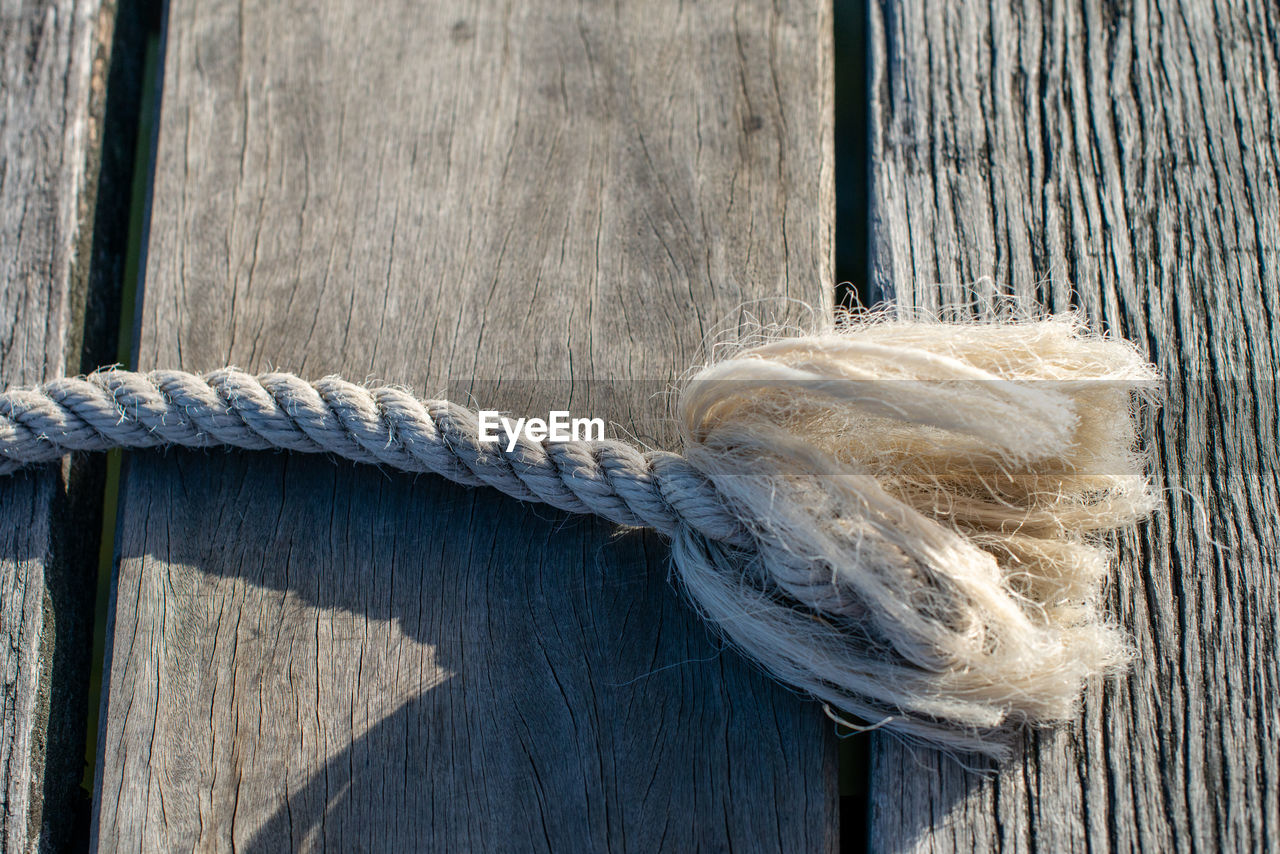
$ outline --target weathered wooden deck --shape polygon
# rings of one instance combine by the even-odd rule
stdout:
[[[0,481],[1,838],[5,850],[546,850],[550,851],[1275,850],[1280,844],[1280,548],[1277,378],[1280,350],[1280,10],[1269,0],[841,3],[865,55],[836,51],[829,4],[645,2],[633,5],[281,3],[190,0],[159,11],[143,1],[7,0],[0,24],[0,383],[28,383],[128,356],[138,368],[237,366],[386,379],[518,412],[568,404],[665,442],[661,389],[696,359],[699,344],[746,303],[771,320],[803,301],[832,310],[836,169],[868,203],[841,222],[863,297],[931,308],[966,306],[974,289],[1083,310],[1092,322],[1139,341],[1167,376],[1167,398],[1148,435],[1165,498],[1157,517],[1124,542],[1111,601],[1140,653],[1129,677],[1091,691],[1075,726],[1028,736],[1017,760],[990,774],[880,735],[865,735],[870,765],[844,768],[869,807],[838,809],[836,732],[818,707],[776,686],[715,642],[668,583],[663,542],[437,481],[297,456],[241,454],[131,454],[117,483],[98,459]],[[91,799],[81,788],[90,701],[95,582],[104,507],[111,572]],[[834,162],[832,83],[837,62],[856,88],[842,148],[865,156]],[[145,122],[143,59],[148,28],[160,33],[159,114]],[[136,187],[137,294],[129,271],[130,185]]]

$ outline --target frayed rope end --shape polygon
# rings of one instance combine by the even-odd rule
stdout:
[[[1155,504],[1137,441],[1136,419],[1156,380],[1155,371],[1128,342],[1089,334],[1073,317],[993,323],[872,322],[759,344],[706,367],[682,387],[678,405],[684,455],[708,477],[751,536],[750,548],[733,547],[683,528],[673,539],[677,572],[696,607],[735,645],[771,674],[844,713],[942,748],[1001,756],[1016,727],[1065,721],[1075,714],[1086,680],[1122,669],[1130,658],[1126,639],[1101,608],[1102,586],[1111,562],[1104,536],[1143,518]]]

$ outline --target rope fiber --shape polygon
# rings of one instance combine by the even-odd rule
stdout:
[[[878,318],[804,335],[779,336],[728,352],[690,377],[680,389],[676,415],[683,452],[642,451],[618,440],[555,442],[481,440],[477,413],[444,400],[420,400],[399,387],[364,387],[331,376],[310,383],[288,373],[249,374],[231,367],[200,375],[167,369],[141,373],[110,369],[0,393],[0,475],[58,459],[69,452],[177,446],[318,453],[495,488],[514,498],[597,515],[622,526],[654,528],[670,539],[676,573],[694,608],[745,655],[785,684],[823,701],[832,716],[850,715],[906,737],[958,751],[1005,756],[1010,734],[1020,726],[1070,720],[1088,681],[1121,671],[1131,659],[1126,638],[1103,608],[1101,589],[1109,573],[1113,532],[1140,521],[1155,505],[1136,428],[1156,373],[1130,343],[1091,334],[1072,316],[978,324]]]
[[[749,544],[745,530],[715,497],[714,486],[679,455],[667,452],[642,452],[618,440],[534,443],[519,435],[512,451],[506,442],[480,442],[477,413],[445,400],[421,400],[394,386],[364,387],[333,376],[310,382],[288,373],[251,374],[230,367],[199,375],[170,369],[141,373],[108,368],[83,377],[57,379],[33,388],[8,390],[0,395],[0,476],[37,463],[53,461],[70,452],[167,447],[206,448],[219,447],[332,454],[359,463],[378,464],[409,472],[438,474],[464,486],[491,486],[518,500],[542,503],[567,512],[597,515],[622,526],[654,528],[670,538],[682,520],[707,537],[740,546]]]

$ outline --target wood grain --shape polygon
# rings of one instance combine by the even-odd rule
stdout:
[[[558,403],[666,441],[661,391],[695,359],[700,342],[747,300],[770,300],[757,314],[795,313],[779,297],[827,303],[831,288],[830,13],[805,3],[582,5],[322,2],[309,6],[200,0],[171,7],[138,366],[239,366],[382,378],[527,414]],[[715,642],[668,583],[668,552],[660,540],[442,483],[318,459],[266,454],[134,455],[125,482],[107,712],[96,816],[98,849],[291,850],[831,850],[835,844],[835,767],[830,725],[815,706],[774,685]]]
[[[1280,474],[1276,380],[1280,362],[1280,130],[1273,105],[1280,101],[1280,11],[1266,0],[1154,0],[964,4],[915,0],[870,5],[873,277],[882,292],[914,307],[969,304],[966,282],[983,296],[1011,293],[1056,309],[1078,306],[1095,323],[1145,346],[1168,382],[1162,411],[1146,432],[1164,502],[1152,522],[1122,541],[1111,606],[1133,637],[1137,658],[1128,677],[1090,690],[1076,726],[1029,736],[1019,760],[985,777],[939,755],[878,738],[874,744],[870,840],[873,850],[1273,851],[1280,839],[1280,681],[1277,622]]]
[[[105,76],[104,53],[111,34],[111,4],[65,0],[14,0],[0,4],[0,319],[0,386],[34,383],[80,369],[83,307],[88,284]],[[68,465],[7,477],[0,485],[0,848],[14,852],[59,846],[71,825],[83,760],[85,715],[83,689],[91,635],[93,550],[84,548],[81,524],[97,537],[94,518],[73,519],[72,509],[101,502],[101,484]]]

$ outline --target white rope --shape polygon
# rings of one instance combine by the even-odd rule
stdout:
[[[481,442],[476,413],[445,400],[420,400],[402,389],[387,386],[368,388],[331,376],[312,383],[286,373],[249,374],[232,367],[200,375],[170,370],[138,373],[108,368],[80,378],[58,379],[30,389],[12,389],[0,394],[0,474],[8,474],[23,466],[55,460],[69,452],[178,446],[192,448],[228,446],[249,450],[279,449],[307,453],[328,453],[360,463],[379,464],[410,472],[439,474],[461,485],[488,485],[520,500],[544,503],[568,512],[594,514],[623,526],[650,527],[670,537],[683,522],[707,537],[743,547],[749,543],[745,530],[717,499],[708,479],[675,453],[641,452],[619,440],[535,443],[520,435],[509,452],[507,441]]]
[[[840,711],[906,736],[955,749],[1000,754],[1013,727],[1070,719],[1087,679],[1124,666],[1127,642],[1102,609],[1101,588],[1110,560],[1101,535],[1140,519],[1154,503],[1136,444],[1134,390],[1154,380],[1153,371],[1130,344],[1089,334],[1071,317],[1003,323],[868,322],[746,348],[694,374],[680,392],[677,417],[684,453],[643,452],[618,441],[569,442],[481,441],[477,414],[444,400],[419,400],[397,387],[368,388],[330,377],[311,383],[281,372],[255,376],[230,368],[207,373],[106,371],[0,393],[0,474],[77,451],[126,448],[227,446],[320,453],[496,488],[511,496],[632,526],[653,527],[671,539],[678,575],[696,608],[728,639],[773,676]]]

